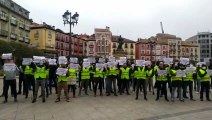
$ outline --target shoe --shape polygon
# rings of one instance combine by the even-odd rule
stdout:
[[[182,102],[184,102],[184,99],[179,100]]]
[[[110,96],[109,92],[108,94],[107,92],[106,96]]]
[[[3,103],[7,103],[9,101],[5,100],[4,99]]]
[[[70,102],[69,99],[66,99],[66,102]]]
[[[211,101],[211,99],[207,99],[207,101]]]
[[[60,98],[58,98],[54,101],[56,102],[60,102]]]
[[[168,102],[169,102],[169,99],[167,98],[164,99]]]
[[[36,99],[34,99],[33,98],[32,103],[35,103],[36,101]]]
[[[25,99],[29,98],[27,97],[29,96],[25,96]]]
[[[147,101],[149,99],[145,98],[143,99]]]
[[[171,102],[174,102],[174,100],[175,99],[171,98]]]
[[[100,96],[103,96],[102,92],[101,94],[100,92]]]
[[[200,99],[200,101],[203,101],[203,99]]]
[[[188,99],[188,97],[186,96],[183,98]]]
[[[18,92],[17,95],[20,95],[21,93],[22,92]]]
[[[14,102],[18,102],[16,97],[14,100]]]
[[[189,100],[193,101],[197,101],[195,99],[192,98]]]
[[[138,97],[136,97],[135,100],[138,100]]]
[[[127,95],[130,95],[130,93],[127,93]]]
[[[119,96],[116,94],[114,94],[114,96]]]
[[[41,95],[38,97],[41,98],[43,96]]]
[[[0,94],[0,97],[4,97],[3,93],[1,96]]]
[[[95,97],[96,97],[95,93],[94,96]]]
[[[153,94],[154,95],[155,95],[154,91]]]
[[[41,101],[44,103],[45,103],[45,98]]]
[[[154,100],[157,101],[159,100],[159,97],[158,97]]]
[[[90,95],[87,93],[85,93],[85,95]]]

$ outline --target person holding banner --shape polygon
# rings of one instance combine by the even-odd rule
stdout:
[[[167,95],[167,87],[168,77],[167,79],[168,75],[168,71],[166,67],[165,67],[163,62],[160,62],[155,74],[157,78],[156,83],[157,81],[156,87],[157,85],[157,94],[156,101],[158,101],[160,97],[160,93],[163,93],[166,101],[169,101]]]
[[[144,99],[147,100],[147,93],[146,86],[147,72],[147,68],[145,66],[139,67],[141,66],[136,66],[134,70],[134,77],[137,82],[136,87],[136,98],[134,99],[138,100],[139,89],[141,88],[141,84],[143,89],[144,95]]]
[[[20,73],[19,72],[19,71],[18,67],[17,67],[12,59],[9,59],[3,66],[3,72],[5,76],[4,85],[4,95],[5,99],[3,103],[7,103],[8,98],[8,94],[9,86],[11,87],[11,93],[13,93],[14,97],[14,102],[17,102],[17,98],[16,83],[16,74]]]
[[[58,94],[57,95],[57,100],[56,98],[55,102],[60,102],[61,94],[62,89],[63,89],[66,97],[66,102],[69,102],[68,86],[67,81],[68,83],[68,79],[67,79],[69,72],[68,74],[68,69],[66,69],[66,64],[64,63],[60,63],[60,67],[58,68],[56,73],[58,76],[57,86],[57,90]]]
[[[35,94],[34,92],[32,103],[35,103],[37,99],[38,89],[39,91],[39,86],[41,86],[41,91],[42,101],[44,104],[45,100],[45,84],[47,76],[46,71],[46,67],[45,69],[44,63],[41,59],[40,62],[36,67],[34,75],[35,81]]]
[[[112,91],[114,92],[114,96],[117,96],[117,89],[116,91],[117,88],[116,86],[117,84],[116,85],[117,81],[116,83],[118,75],[118,69],[114,66],[116,65],[108,65],[108,67],[106,67],[106,96],[110,96]],[[111,64],[116,64],[114,63],[110,62],[112,63],[108,63]]]
[[[184,102],[184,100],[182,96],[182,83],[183,71],[179,68],[183,65],[174,64],[173,65],[170,72],[172,79],[172,84],[171,82],[172,86],[171,99],[172,102],[174,102],[175,94],[176,89],[177,89],[178,97],[179,95],[179,100],[182,102]]]
[[[122,67],[120,69],[120,73],[119,74],[121,79],[120,80],[120,84],[121,88],[120,93],[121,96],[124,91],[125,88],[126,90],[127,95],[130,95],[129,91],[129,87],[130,75],[130,70],[131,70],[128,66],[127,68],[127,64],[125,63],[123,63]]]
[[[75,97],[76,93],[76,88],[77,76],[77,72],[79,71],[77,71],[79,67],[77,63],[76,65],[74,63],[70,63],[70,66],[68,72],[68,94],[70,90],[71,87],[73,94],[74,99],[76,96]],[[75,66],[73,66],[74,64]]]
[[[210,81],[211,79],[209,73],[208,75],[208,71],[207,68],[205,64],[202,64],[202,67],[197,71],[198,77],[199,81],[200,79],[201,84],[200,99],[202,102],[203,100],[203,93],[205,90],[206,94],[206,99],[207,101],[211,101],[209,94],[210,86]]]
[[[94,78],[93,83],[94,97],[96,97],[96,94],[98,85],[99,85],[100,95],[101,96],[103,96],[102,92],[103,80],[103,66],[100,66],[103,64],[99,64],[97,67],[98,62],[95,66],[94,64],[93,70]]]
[[[193,84],[194,76],[195,68],[192,66],[188,65],[186,68],[186,76],[183,80],[183,97],[187,99],[189,97],[186,96],[187,88],[188,86],[189,88],[190,100],[195,101],[193,98]]]

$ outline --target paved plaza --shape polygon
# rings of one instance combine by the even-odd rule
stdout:
[[[144,101],[143,95],[139,95],[139,100],[135,100],[135,94],[131,91],[131,95],[113,96],[101,96],[93,97],[93,93],[89,90],[89,96],[82,95],[81,97],[71,98],[69,103],[65,102],[65,98],[61,100],[61,102],[55,104],[56,95],[54,94],[47,98],[46,103],[42,103],[42,99],[38,99],[36,103],[33,104],[31,103],[32,95],[27,99],[26,99],[21,95],[18,96],[18,103],[14,103],[12,97],[9,97],[8,103],[4,104],[1,102],[5,99],[0,97],[0,120],[159,120],[157,119],[164,120],[212,120],[212,102],[206,102],[208,101],[201,102],[199,99],[199,94],[194,93],[194,98],[198,101],[193,101],[187,100],[184,102],[177,101],[173,102],[166,102],[162,97],[159,101],[155,101],[155,96],[148,92],[148,101]],[[2,92],[2,79],[0,82],[0,92]]]

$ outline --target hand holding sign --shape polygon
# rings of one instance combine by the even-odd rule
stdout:
[[[180,63],[184,65],[188,65],[189,63],[189,58],[180,58]]]
[[[48,59],[49,65],[58,65],[56,63],[56,59]]]
[[[16,71],[17,68],[15,64],[13,63],[6,63],[5,65],[4,63],[3,70],[6,71]]]
[[[90,67],[91,63],[89,62],[83,62],[83,67],[86,68]]]
[[[30,65],[32,61],[32,58],[23,58],[22,65]]]
[[[56,72],[57,75],[66,76],[68,69],[64,68],[58,68]]]
[[[70,60],[71,63],[76,63],[77,65],[78,61],[78,58],[74,57],[71,57]]]
[[[59,64],[67,64],[67,58],[64,56],[59,56],[58,60]]]
[[[79,68],[79,64],[70,64],[70,68],[73,69],[77,70],[78,72]]]

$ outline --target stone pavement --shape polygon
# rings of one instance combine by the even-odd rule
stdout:
[[[135,94],[131,92],[131,95],[113,96],[93,97],[93,92],[89,91],[90,95],[86,97],[83,93],[81,97],[71,98],[69,103],[65,102],[65,99],[62,99],[60,103],[55,103],[56,95],[54,94],[49,97],[46,101],[46,103],[42,103],[42,99],[38,99],[36,103],[33,104],[31,103],[32,95],[27,99],[24,98],[24,96],[18,96],[18,103],[14,103],[12,97],[9,97],[9,100],[7,104],[2,104],[3,98],[0,98],[0,120],[159,120],[197,120],[202,119],[207,120],[211,120],[212,106],[212,102],[206,102],[208,101],[200,102],[199,99],[199,94],[194,93],[195,99],[198,101],[194,101],[186,100],[184,103],[176,100],[174,103],[170,102],[166,102],[163,98],[156,102],[155,100],[155,96],[148,92],[148,101],[144,101],[141,94],[139,100],[135,101]],[[2,91],[2,80],[0,80],[0,94]]]

